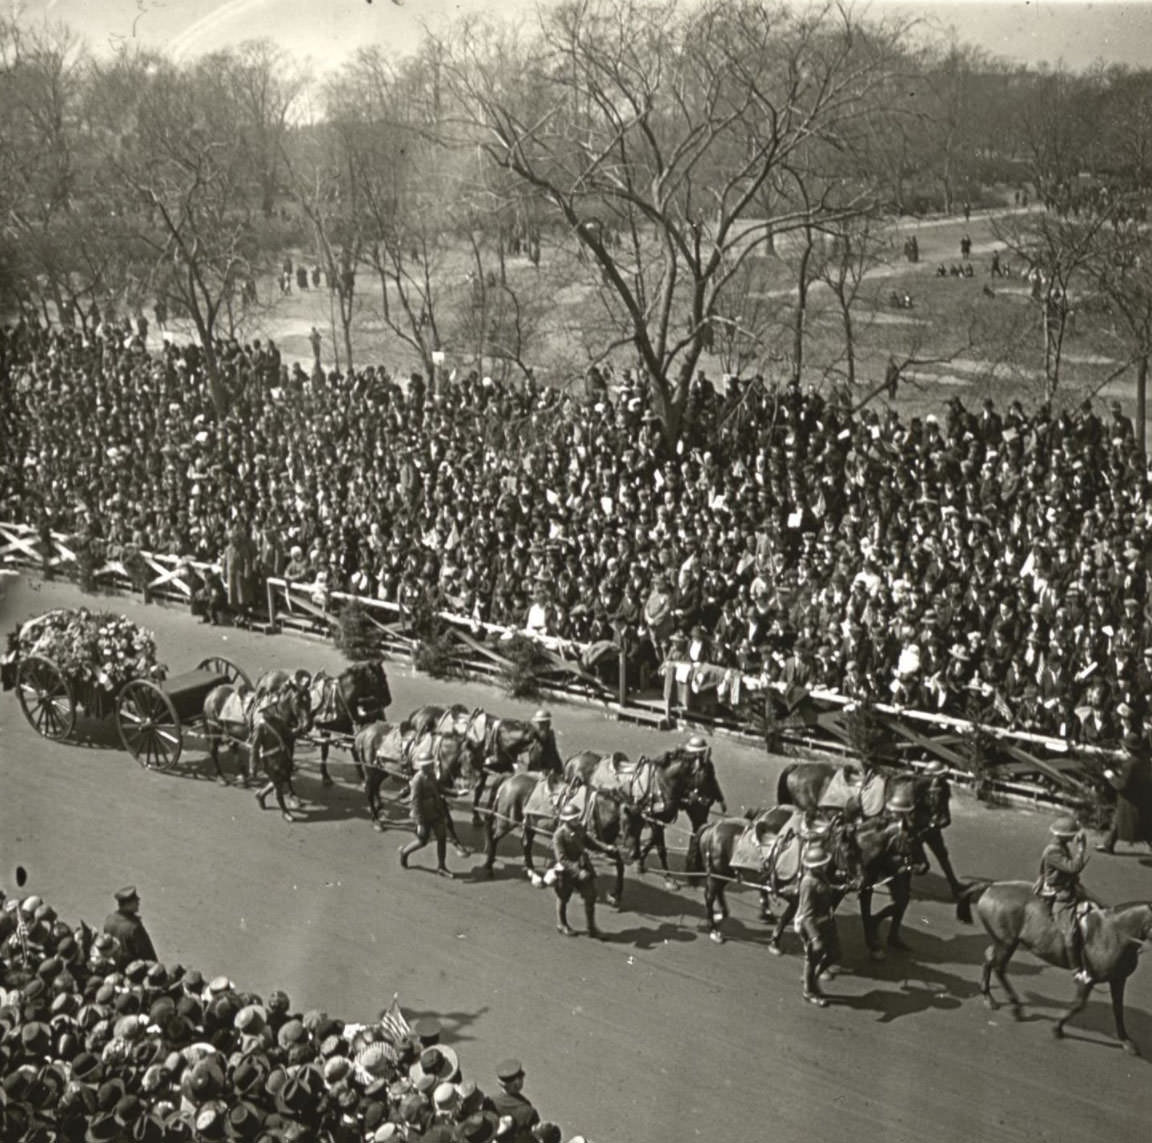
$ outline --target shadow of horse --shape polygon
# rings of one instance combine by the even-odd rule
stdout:
[[[483,1006],[472,1013],[459,1010],[450,1011],[410,1009],[406,1011],[405,1018],[414,1029],[422,1019],[435,1020],[441,1027],[439,1040],[446,1045],[475,1041],[477,1037],[465,1034],[463,1030],[471,1026],[480,1018],[488,1014],[490,1010],[488,1006]]]
[[[903,981],[898,991],[874,989],[859,996],[838,994],[833,990],[826,993],[831,1006],[879,1012],[876,1022],[882,1024],[891,1023],[899,1019],[928,1011],[955,1011],[964,1004],[961,998],[934,988],[931,982],[911,981]]]
[[[644,926],[612,931],[602,930],[601,943],[629,945],[641,951],[649,951],[668,943],[685,944],[700,940],[700,936],[691,926],[679,925],[666,921],[655,927]]]
[[[1077,1017],[1076,1026],[1064,1028],[1063,1039],[1123,1051],[1123,1045],[1115,1039],[1113,1013],[1106,989],[1099,989],[1092,994],[1100,999],[1092,999]],[[1054,1025],[1068,1008],[1071,997],[1057,998],[1027,989],[1024,1003],[1034,1009],[1048,1009],[1052,1011],[1034,1011],[1025,1015],[1023,1023],[1046,1023]],[[1152,1047],[1152,1014],[1142,1009],[1129,1008],[1126,1013],[1126,1022],[1131,1037],[1139,1043]]]

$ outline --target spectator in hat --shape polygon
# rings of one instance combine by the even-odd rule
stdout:
[[[1110,763],[1103,773],[1116,792],[1116,804],[1111,825],[1096,848],[1100,852],[1112,855],[1118,842],[1133,844],[1142,842],[1152,847],[1152,764],[1147,743],[1135,732],[1125,735],[1122,743],[1123,755],[1119,761]]]
[[[489,1096],[486,1108],[508,1124],[507,1130],[501,1132],[501,1137],[509,1143],[533,1143],[533,1130],[540,1121],[539,1113],[523,1093],[525,1074],[521,1062],[513,1057],[500,1062],[495,1072],[500,1086],[500,1091]]]
[[[129,886],[117,891],[114,895],[118,908],[106,918],[103,925],[103,933],[116,941],[119,949],[118,966],[122,968],[134,961],[157,961],[157,956],[152,942],[139,914],[140,899],[135,886]]]

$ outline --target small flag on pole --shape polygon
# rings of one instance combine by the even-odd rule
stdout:
[[[412,1030],[401,1010],[397,993],[393,997],[391,1004],[382,1014],[380,1018],[380,1027],[391,1040],[395,1043],[405,1036],[410,1035]]]

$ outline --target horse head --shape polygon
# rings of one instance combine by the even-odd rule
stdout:
[[[293,733],[306,732],[312,728],[312,706],[309,690],[295,686],[284,688],[278,693],[276,699],[267,712],[283,719],[287,726]]]
[[[831,860],[831,872],[834,880],[847,884],[858,884],[861,879],[864,865],[863,853],[857,835],[859,819],[851,819],[843,814],[836,814],[829,822],[822,835]]]
[[[866,881],[880,880],[887,876],[895,876],[911,870],[915,860],[916,846],[915,839],[909,824],[902,815],[886,813],[877,816],[863,819],[857,823],[854,832],[855,841],[858,848],[861,873]]]

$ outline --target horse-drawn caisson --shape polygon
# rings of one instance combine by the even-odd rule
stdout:
[[[37,616],[10,634],[3,662],[3,689],[13,689],[27,721],[40,735],[53,740],[65,740],[75,732],[78,718],[102,720],[114,717],[122,744],[145,769],[166,770],[178,765],[186,734],[199,735],[204,732],[203,705],[206,695],[220,684],[250,683],[243,669],[223,658],[208,658],[191,670],[174,677],[157,661],[153,635],[122,616],[79,609],[60,609]]]

